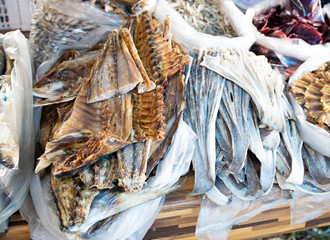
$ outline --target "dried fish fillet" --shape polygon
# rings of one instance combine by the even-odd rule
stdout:
[[[170,32],[170,23],[168,17],[164,23],[164,27],[163,31],[161,25],[155,18],[154,20],[149,12],[143,12],[141,15],[137,16],[137,21],[134,36],[134,42],[135,44],[143,64],[151,80],[158,84],[163,83],[166,79],[168,77],[174,74],[183,67],[188,64],[188,60],[178,45],[171,41]]]
[[[119,181],[118,185],[124,187],[126,192],[137,192],[141,190],[145,183],[146,177],[147,161],[149,157],[150,148],[151,140],[147,140],[142,142],[133,143],[118,151],[117,150],[117,154],[119,177]]]
[[[55,66],[37,81],[34,83],[33,87],[34,95],[42,98],[46,98],[46,100],[38,100],[35,104],[35,106],[44,106],[56,103],[71,101],[73,99],[77,96],[81,86],[84,78],[88,78],[93,67],[101,51],[97,50],[98,51],[90,51],[81,56],[76,57],[76,58],[64,61],[60,63],[63,59],[60,59]]]
[[[210,70],[204,67],[200,66],[203,56],[211,53],[200,51],[199,53],[195,52],[188,53],[193,56],[191,67],[187,69],[187,86],[186,90],[187,100],[187,110],[184,118],[196,134],[198,137],[195,150],[195,154],[193,158],[193,164],[195,172],[195,184],[193,194],[201,194],[206,192],[214,186],[215,180],[216,145],[215,140],[215,124],[224,85],[224,80],[221,76]]]
[[[216,56],[206,55],[201,65],[219,74],[229,80],[232,81],[246,91],[250,96],[258,112],[258,116],[262,124],[266,125],[277,131],[281,132],[285,130],[284,111],[281,100],[284,86],[283,84],[283,80],[279,72],[272,70],[266,58],[262,56],[257,56],[251,52],[241,49],[226,49],[219,52]]]
[[[87,220],[88,215],[92,202],[94,198],[100,191],[96,189],[88,189],[85,185],[80,183],[80,179],[77,177],[73,178],[70,176],[65,176],[57,178],[51,173],[51,187],[55,200],[58,209],[60,214],[61,225],[67,230],[75,226],[79,226],[80,225]]]
[[[126,94],[127,93],[136,87],[136,85],[144,81],[144,80],[130,53],[126,44],[119,36],[118,31],[114,31],[109,34],[108,39],[100,56],[92,71],[90,78],[89,92],[88,99],[88,103],[91,103],[108,99],[118,95]]]
[[[92,165],[86,168],[78,174],[81,180],[88,188],[107,189],[111,189],[115,187],[114,181],[115,182],[119,177],[117,171],[117,167],[118,163],[115,154],[110,154],[103,157]]]

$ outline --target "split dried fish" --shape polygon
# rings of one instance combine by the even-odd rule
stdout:
[[[188,22],[190,26],[194,27],[198,31],[216,36],[237,37],[237,35],[232,26],[230,22],[226,16],[224,11],[222,5],[221,1],[209,0],[203,0],[205,1],[197,0],[169,0],[170,5],[182,16],[184,20]]]
[[[65,60],[61,58],[50,71],[43,76],[37,81],[33,85],[34,96],[48,99],[44,100],[37,100],[34,106],[44,106],[56,103],[66,102],[73,100],[77,96],[79,91],[82,84],[83,79],[88,78],[93,67],[100,54],[101,50],[90,51],[80,56],[76,53],[67,52],[68,54],[73,55],[72,57],[68,56],[64,56],[72,59]]]
[[[54,58],[58,52],[63,46],[73,44],[81,40],[101,27],[108,25],[110,31],[114,29],[119,28],[123,20],[120,16],[111,12],[102,15],[100,11],[91,5],[84,5],[78,2],[66,1],[56,2],[58,1],[47,1],[47,4],[42,3],[35,9],[31,24],[30,40],[33,51],[33,60],[36,69],[45,61]],[[70,9],[75,9],[76,13],[73,17]],[[95,18],[90,18],[92,16]]]

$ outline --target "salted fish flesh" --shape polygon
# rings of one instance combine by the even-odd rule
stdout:
[[[118,95],[123,95],[134,89],[138,84],[144,82],[147,76],[145,75],[142,76],[138,66],[143,66],[141,62],[137,67],[135,61],[140,59],[133,58],[125,41],[132,41],[130,35],[123,37],[123,34],[119,34],[116,30],[109,34],[108,39],[100,56],[95,65],[91,74],[90,79],[88,99],[88,103],[92,103],[108,99]],[[130,47],[136,48],[134,44],[130,44]],[[137,49],[132,51],[137,52]]]
[[[73,54],[74,58],[66,60],[62,58],[50,70],[37,81],[33,85],[33,95],[39,97],[47,99],[42,100],[40,99],[33,105],[38,106],[44,106],[73,100],[77,96],[83,81],[83,79],[88,78],[93,67],[101,52],[102,51],[98,50],[94,51],[89,51],[84,54],[80,56],[76,56],[79,53]],[[70,58],[70,56],[63,56],[66,58]]]
[[[161,24],[157,20],[153,18],[149,12],[144,12],[136,17],[136,25],[134,33],[134,42],[135,44],[143,64],[151,80],[159,85],[166,81],[166,78],[174,74],[188,64],[188,60],[178,45],[172,41],[170,31],[170,22],[168,18],[165,19],[163,30]]]
[[[304,172],[304,165],[302,157],[302,148],[303,142],[299,135],[294,121],[290,120],[286,120],[286,131],[282,133],[281,134],[281,139],[289,155],[289,159],[288,160],[291,164],[290,169],[291,167],[291,171],[289,176],[287,177],[286,182],[299,185],[302,184],[303,180]]]
[[[265,159],[262,163],[261,161],[260,174],[260,184],[263,191],[263,195],[267,195],[271,190],[273,186],[275,178],[276,170],[276,149],[271,150],[269,149],[264,149],[265,155]]]
[[[302,152],[302,156],[310,174],[319,184],[324,185],[329,184],[330,182],[330,161],[329,157],[324,156],[311,148],[307,145],[303,143]]]
[[[195,184],[192,194],[201,194],[206,192],[214,186],[215,180],[215,164],[216,160],[215,133],[215,124],[224,85],[224,81],[222,77],[214,72],[207,69],[207,68],[200,66],[200,64],[204,55],[209,53],[201,51],[199,53],[195,52],[190,53],[193,57],[190,70],[188,74],[189,78],[186,80],[187,84],[186,90],[187,102],[187,110],[184,118],[196,134],[198,138],[196,142],[195,154],[193,158],[193,164],[195,172]]]
[[[206,55],[201,65],[219,74],[228,80],[232,81],[246,91],[250,96],[257,110],[261,124],[268,126],[279,132],[285,131],[284,111],[281,100],[284,86],[282,77],[278,71],[273,70],[267,60],[264,56],[257,56],[253,53],[243,49],[227,49],[225,50],[221,50],[216,56]]]
[[[88,189],[85,185],[81,183],[79,177],[64,176],[57,178],[51,172],[51,188],[60,216],[61,224],[64,230],[70,230],[72,227],[81,225],[82,223],[86,221],[92,202],[95,196],[99,193],[99,189]]]
[[[247,123],[246,125],[247,117],[247,113],[249,110],[250,97],[247,93],[235,84],[229,81],[225,80],[225,84],[223,92],[219,109],[219,112],[222,116],[229,130],[230,136],[230,151],[231,155],[229,159],[230,163],[229,162],[228,170],[230,173],[237,174],[241,171],[244,166],[248,147],[249,143],[248,134]]]
[[[130,193],[114,191],[104,191],[99,194],[95,199],[92,204],[91,210],[90,210],[87,221],[78,228],[72,229],[72,231],[86,232],[96,223],[111,216],[121,212],[125,210],[143,203],[174,191],[182,186],[185,180],[186,179],[181,179],[173,186],[169,188],[163,188],[155,190],[148,189],[142,190],[138,192],[132,192]]]
[[[149,157],[150,148],[151,140],[145,140],[147,141],[133,143],[118,151],[117,152],[119,179],[118,185],[124,187],[126,192],[137,192],[141,190],[145,183],[146,177],[147,161]]]
[[[107,189],[112,189],[116,186],[114,182],[119,178],[117,171],[117,165],[118,163],[115,154],[110,154],[103,157],[90,166],[85,168],[80,172],[79,171],[79,176],[81,180],[88,188]]]

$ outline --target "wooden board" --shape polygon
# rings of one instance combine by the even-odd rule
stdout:
[[[193,174],[189,173],[187,180],[183,186],[178,190],[168,195],[164,204],[154,223],[149,230],[144,238],[145,240],[156,239],[166,240],[175,239],[186,240],[195,239],[195,228],[200,208],[198,197],[188,195],[192,190],[194,182]],[[310,221],[301,224],[290,226],[290,209],[288,205],[276,208],[266,211],[258,215],[246,222],[234,225],[229,235],[228,240],[245,240],[254,239],[271,236],[283,233],[286,233],[330,225],[330,211],[322,216]],[[10,219],[8,232],[2,235],[0,239],[23,240],[30,239],[29,230],[27,224],[17,212]]]

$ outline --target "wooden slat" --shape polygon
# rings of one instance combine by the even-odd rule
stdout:
[[[194,182],[193,173],[189,173],[187,180],[183,186],[178,190],[168,195],[164,204],[154,223],[149,230],[143,240],[155,239],[166,240],[174,239],[187,240],[195,239],[195,228],[200,208],[198,197],[188,195],[192,190]],[[290,226],[290,208],[288,204],[274,209],[268,210],[256,216],[245,222],[233,226],[228,238],[228,240],[249,240],[271,236],[279,234],[286,233],[330,225],[330,211],[322,216],[304,223]],[[30,239],[27,223],[16,213],[10,218],[9,231],[1,237],[1,239],[21,240]]]

